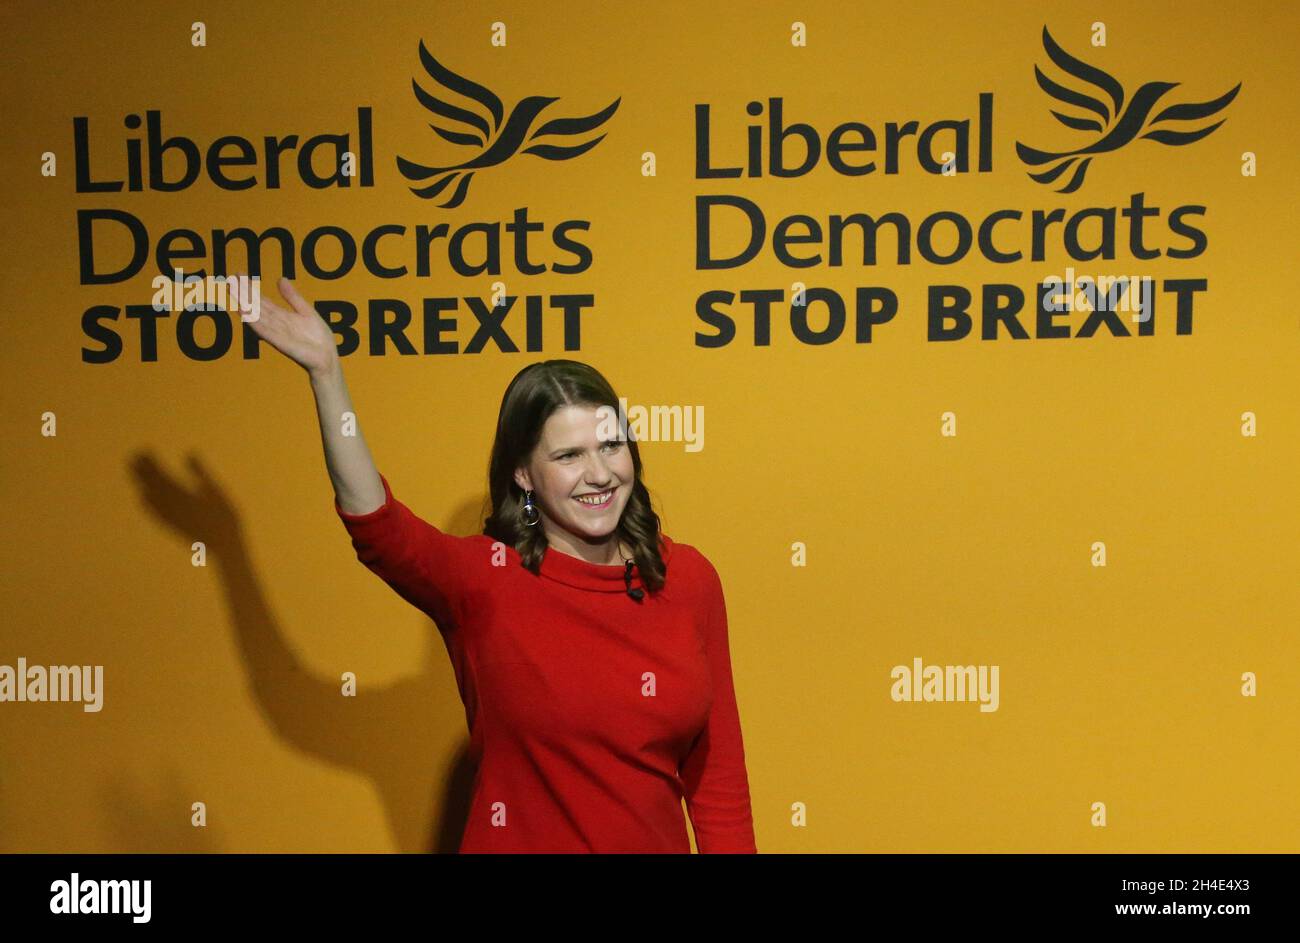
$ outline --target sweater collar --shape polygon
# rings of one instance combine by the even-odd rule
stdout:
[[[625,578],[627,564],[605,565],[594,564],[549,547],[543,553],[539,571],[542,576],[576,588],[601,592],[626,592],[629,586]],[[661,534],[660,553],[666,565],[669,560],[672,550],[672,541],[666,536]],[[644,589],[639,568],[633,563],[630,587],[636,589]]]

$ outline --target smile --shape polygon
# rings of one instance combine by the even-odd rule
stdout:
[[[612,489],[605,492],[593,495],[585,495],[574,499],[585,506],[600,509],[608,506],[611,502],[615,490]]]

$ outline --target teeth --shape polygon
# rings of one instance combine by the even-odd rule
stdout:
[[[595,496],[585,496],[576,498],[582,503],[592,505],[598,505],[605,502],[611,493],[610,490]]]

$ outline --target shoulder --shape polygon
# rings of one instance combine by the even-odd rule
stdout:
[[[670,576],[680,576],[687,582],[698,584],[706,590],[721,589],[721,580],[717,570],[704,552],[692,544],[673,541],[665,535],[662,539],[669,549],[667,559]]]

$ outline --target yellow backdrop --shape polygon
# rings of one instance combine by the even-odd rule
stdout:
[[[929,851],[1295,851],[1300,843],[1297,743],[1298,317],[1285,291],[1296,257],[1296,7],[1283,3],[838,4],[259,4],[4,5],[3,409],[6,525],[0,664],[103,666],[102,709],[64,702],[0,702],[0,851],[415,851],[454,848],[466,785],[464,713],[435,627],[359,565],[333,509],[309,387],[301,371],[264,345],[257,360],[221,340],[214,318],[148,317],[162,234],[185,271],[212,270],[214,231],[285,229],[293,255],[266,244],[260,270],[272,279],[288,269],[308,299],[358,314],[345,372],[375,460],[404,502],[448,531],[477,531],[496,411],[508,380],[530,361],[564,356],[596,365],[631,404],[703,411],[704,442],[644,441],[647,480],[669,536],[700,547],[723,575],[759,850],[770,852]],[[1064,312],[1040,331],[1033,286],[1072,267],[1079,274],[1152,276],[1161,287],[1145,333],[1127,312],[1079,337],[1087,312]],[[418,195],[397,162],[443,168],[480,155],[530,96],[554,97],[528,126],[594,115],[590,130],[562,122],[476,170],[458,207]],[[217,170],[252,187],[218,187],[204,161],[192,186],[172,192],[150,187],[149,111],[165,137],[185,137],[202,155],[225,134],[251,142],[250,163]],[[895,701],[894,668],[998,666],[997,710],[962,701]],[[1115,226],[1111,257],[1073,259],[1058,220],[1035,259],[1032,214],[1091,209],[1106,209]],[[774,176],[769,151],[774,98],[784,124],[814,129],[820,158],[803,176]],[[981,337],[983,285],[1014,285],[1024,294],[1023,336]],[[928,292],[946,284],[972,293],[970,333],[944,341],[929,333]],[[832,254],[831,218],[893,213],[910,226],[904,263],[893,227],[881,226],[872,264],[852,228]],[[752,232],[737,200],[761,212],[766,232],[745,264],[700,267],[702,197],[720,198],[706,227],[715,258],[739,254]],[[309,187],[296,156],[319,134],[349,136],[313,152],[313,172],[328,178],[341,150],[357,158],[346,186]],[[438,85],[420,62],[420,41],[439,64],[496,95],[505,113]],[[1085,150],[1055,182],[1035,182],[1016,145],[1052,153]],[[918,133],[938,121],[969,122],[964,163],[952,125],[934,129],[929,150],[965,172],[931,172],[917,155]],[[974,242],[957,262],[937,261],[1000,209],[991,242],[1018,261],[992,261]],[[857,291],[897,298],[897,313],[861,338]],[[403,349],[367,322],[381,300],[411,313]],[[518,296],[495,340],[475,329],[499,294]],[[133,275],[99,282],[81,264],[109,274],[131,262],[130,216],[147,241]],[[418,100],[411,81],[477,118],[441,121]],[[297,135],[271,188],[263,138]],[[760,176],[702,177],[700,166],[746,168],[752,128]],[[1211,134],[1183,144],[1140,135],[1222,122]],[[361,258],[363,240],[381,226],[376,262],[408,272],[388,279]],[[916,121],[888,173],[886,125]],[[1105,211],[1075,221],[1078,243],[1098,247]],[[446,225],[421,273],[416,228]],[[1185,331],[1177,330],[1175,287],[1197,282]],[[570,147],[601,139],[565,161],[521,151],[534,144]],[[1059,49],[1100,73],[1064,70],[1045,45],[1044,26]],[[522,255],[508,224],[524,209],[534,230]],[[346,238],[359,253],[345,275],[327,278]],[[162,160],[167,181],[181,179],[186,163],[176,146]],[[792,134],[780,160],[795,168],[808,152]],[[1134,194],[1149,211],[1140,240],[1131,231]],[[757,297],[770,299],[768,337],[756,333]],[[719,337],[709,305],[735,322],[728,344]],[[1213,101],[1241,89],[1208,118],[1185,106]],[[842,331],[835,330],[826,290],[844,301]],[[1059,193],[1086,156],[1092,158],[1078,189]],[[315,271],[303,268],[304,241],[315,230]],[[344,672],[357,675],[358,697],[340,695]],[[478,271],[495,236],[499,266]]]

